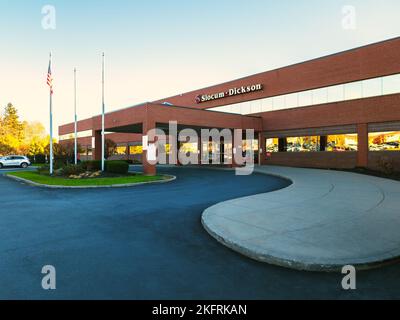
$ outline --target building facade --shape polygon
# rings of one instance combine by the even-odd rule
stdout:
[[[141,161],[146,152],[141,149],[142,135],[152,128],[164,128],[169,121],[177,121],[181,128],[209,128],[254,129],[256,133],[256,140],[243,143],[255,149],[258,163],[267,164],[323,168],[343,168],[366,167],[379,170],[389,165],[400,170],[400,37],[305,62],[239,79],[225,83],[113,112],[106,115],[106,131],[111,133],[107,136],[119,145],[113,157]],[[101,155],[101,116],[96,116],[79,122],[78,129],[80,133],[79,142],[84,148],[83,156],[99,159]],[[60,139],[64,144],[73,137],[74,125],[70,123],[59,128]],[[232,153],[232,148],[199,145],[197,149],[203,154],[210,148],[224,149],[223,153]],[[144,158],[144,168],[150,174],[155,172],[155,168],[147,164]]]

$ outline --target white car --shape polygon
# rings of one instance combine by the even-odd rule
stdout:
[[[26,168],[31,165],[31,164],[28,158],[24,156],[15,156],[14,155],[10,156],[0,157],[0,169],[4,167],[17,167]]]

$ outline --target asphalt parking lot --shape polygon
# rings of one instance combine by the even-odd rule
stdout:
[[[208,207],[219,202],[243,196],[266,192],[287,186],[287,182],[276,178],[259,174],[243,177],[234,176],[234,172],[186,168],[163,168],[161,172],[178,175],[178,179],[170,184],[144,186],[122,189],[76,190],[53,190],[28,186],[0,176],[0,299],[309,299],[316,298],[351,299],[374,298],[400,298],[400,264],[388,266],[380,269],[362,272],[357,275],[357,290],[350,292],[341,289],[342,274],[333,274],[300,272],[256,262],[238,254],[223,246],[209,236],[201,225],[201,214]],[[44,265],[54,265],[57,271],[57,290],[46,291],[41,288],[41,270]]]

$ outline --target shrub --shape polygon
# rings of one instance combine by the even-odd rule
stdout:
[[[58,170],[63,168],[66,164],[64,161],[65,160],[57,159],[54,162],[54,170]]]
[[[78,175],[85,172],[86,171],[83,167],[83,166],[79,164],[77,165],[72,164],[70,165],[64,166],[60,171],[61,175],[65,176]]]
[[[97,171],[101,170],[101,161],[99,160],[93,160],[91,161],[85,161],[81,163],[82,168],[86,171]]]
[[[125,161],[109,161],[107,162],[106,163],[106,171],[110,173],[121,174],[127,174],[129,170],[129,164]]]

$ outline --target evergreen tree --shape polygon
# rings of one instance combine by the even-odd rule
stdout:
[[[10,103],[6,106],[4,113],[3,120],[2,126],[3,125],[6,132],[5,133],[13,136],[18,142],[22,143],[22,142],[24,138],[24,124],[19,120],[18,111],[13,105],[14,104]]]

